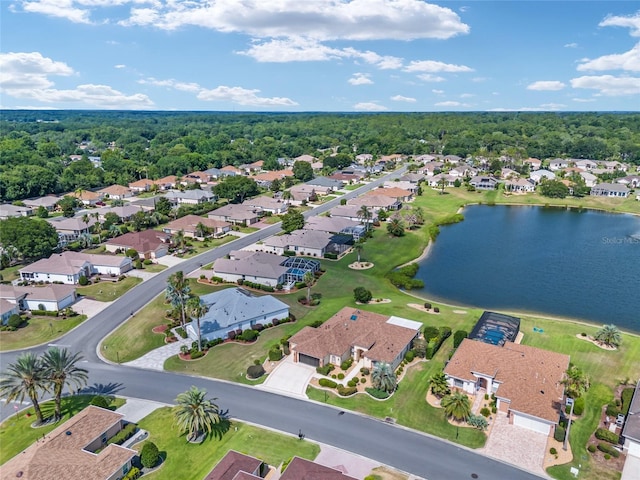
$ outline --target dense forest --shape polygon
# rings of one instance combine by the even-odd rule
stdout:
[[[559,157],[619,160],[640,165],[640,113],[388,113],[366,114],[300,113],[133,112],[127,111],[5,111],[0,121],[0,201],[11,201],[48,194],[95,188],[117,183],[123,185],[144,177],[155,179],[168,175],[183,175],[191,171],[264,160],[267,169],[278,169],[276,158],[310,154],[322,158],[320,151],[336,146],[344,154],[370,153],[374,155],[432,153],[494,157],[505,155],[518,159],[533,157],[542,159]],[[101,169],[95,166],[87,156],[101,157]],[[81,159],[72,162],[70,155],[82,155]]]

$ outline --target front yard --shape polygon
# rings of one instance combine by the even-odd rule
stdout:
[[[142,279],[130,276],[116,282],[106,281],[101,281],[97,283],[85,286],[77,286],[76,291],[78,295],[83,296],[90,297],[95,300],[106,302],[112,301],[119,297],[135,286],[142,282]]]
[[[66,318],[58,317],[43,317],[35,316],[28,320],[26,325],[15,331],[4,331],[0,332],[0,351],[7,351],[25,348],[46,343],[62,336],[75,327],[87,319],[87,315],[78,315]]]

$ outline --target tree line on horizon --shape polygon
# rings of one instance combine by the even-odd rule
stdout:
[[[142,178],[155,178],[263,160],[267,169],[279,169],[278,158],[293,158],[310,153],[322,161],[337,152],[345,161],[362,152],[376,156],[392,154],[414,155],[429,154],[496,157],[506,155],[518,160],[528,158],[587,158],[597,160],[614,160],[640,165],[640,113],[519,113],[497,112],[481,113],[378,113],[374,114],[300,113],[126,112],[86,111],[5,111],[0,126],[0,201],[12,201],[49,194],[103,187],[116,183],[124,185]],[[101,168],[94,166],[87,156],[101,156]],[[70,155],[82,155],[82,160],[70,161]],[[327,159],[326,168],[334,168],[335,162]]]

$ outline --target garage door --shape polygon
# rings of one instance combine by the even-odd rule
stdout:
[[[629,442],[629,448],[628,453],[637,457],[640,457],[640,444],[630,441]]]
[[[550,427],[548,424],[515,414],[511,413],[514,415],[513,424],[522,427],[544,434],[548,436]]]
[[[298,354],[298,361],[301,363],[312,366],[317,367],[319,366],[319,359],[306,355],[302,354]]]

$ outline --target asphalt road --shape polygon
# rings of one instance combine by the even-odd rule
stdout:
[[[164,290],[168,276],[180,269],[187,273],[214,260],[274,234],[280,230],[280,225],[276,224],[185,261],[162,272],[126,293],[101,312],[61,338],[55,341],[55,345],[67,346],[74,351],[81,351],[85,359],[82,366],[88,369],[93,391],[123,395],[169,403],[173,403],[177,394],[193,385],[203,388],[216,397],[221,408],[228,408],[232,418],[262,425],[296,435],[301,429],[309,441],[315,440],[354,452],[430,480],[487,479],[530,480],[540,477],[478,454],[471,450],[409,429],[388,424],[380,420],[349,412],[341,412],[332,407],[279,395],[233,383],[187,376],[166,372],[155,372],[117,365],[104,363],[96,353],[102,339]],[[354,197],[404,173],[405,167],[305,213],[305,217],[320,214],[339,204],[341,199]],[[0,354],[0,364],[2,370],[22,352],[8,352]],[[13,405],[3,405],[0,409],[0,419],[13,414]],[[39,353],[47,349],[47,345],[24,350]]]

